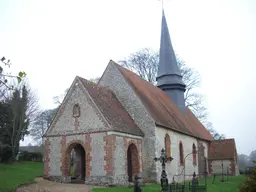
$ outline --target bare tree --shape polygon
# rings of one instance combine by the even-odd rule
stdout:
[[[92,78],[88,80],[92,82],[93,82],[97,84],[98,84],[98,83],[100,79],[100,77],[95,77],[97,78]]]
[[[216,131],[213,127],[211,122],[207,122],[209,123],[206,123],[205,127],[206,127],[214,139],[215,140],[224,140],[226,138],[224,134],[221,134]]]
[[[40,144],[44,143],[43,142],[43,138],[42,138],[46,131],[50,125],[53,118],[55,114],[57,109],[50,109],[42,111],[37,115],[37,116],[31,127],[29,131],[31,136]]]
[[[58,106],[61,105],[61,104],[65,97],[69,89],[68,87],[64,92],[64,93],[58,96],[54,96],[53,99],[54,104],[57,104]]]
[[[18,82],[18,81],[14,79],[8,82],[11,87],[13,87],[16,89],[11,89],[6,92],[6,98],[10,98],[13,97],[13,93],[17,90],[17,91],[22,92],[25,86],[27,93],[27,102],[26,115],[29,119],[29,122],[32,123],[40,112],[39,108],[38,99],[38,98],[34,89],[29,85],[28,80],[29,79],[25,78],[20,82]]]
[[[24,79],[22,78],[26,77],[26,73],[21,71],[17,74],[19,75],[12,75],[9,73],[5,73],[4,69],[4,65],[6,67],[10,67],[11,65],[11,63],[9,59],[8,60],[4,57],[3,56],[0,60],[1,61],[0,66],[0,99],[4,98],[5,100],[6,98],[6,97],[5,93],[9,90],[13,90],[14,88],[13,86],[9,84],[9,79],[17,79],[18,83],[19,83]]]
[[[145,49],[142,49],[129,55],[130,56],[126,59],[119,61],[120,64],[126,68],[134,72],[144,79],[154,84],[156,80],[156,78],[158,67],[159,56],[158,52],[151,50],[153,49],[147,48],[143,48]]]

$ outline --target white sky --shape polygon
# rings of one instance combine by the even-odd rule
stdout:
[[[127,56],[131,53],[141,48],[148,47],[159,50],[160,40],[161,12],[161,2],[157,0],[100,0],[96,1],[82,0],[67,1],[63,0],[0,0],[0,56],[5,56],[13,62],[12,70],[13,74],[20,70],[26,71],[32,87],[36,89],[40,100],[40,105],[45,109],[54,107],[52,97],[63,93],[65,89],[69,87],[76,75],[86,78],[100,77],[110,59],[117,61]],[[252,76],[256,70],[255,63],[256,35],[256,0],[164,0],[165,12],[175,52],[190,66],[196,68],[201,75],[202,80],[201,91],[205,96],[208,109],[210,114],[209,119],[213,124],[215,129],[230,138],[235,138],[238,152],[248,154],[254,149],[256,140],[255,121],[256,94],[254,90],[256,83],[256,77]],[[26,140],[24,144],[30,142]]]

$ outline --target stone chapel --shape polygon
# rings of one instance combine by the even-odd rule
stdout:
[[[183,82],[172,45],[164,12],[162,18],[159,66],[157,76],[157,85],[155,86],[111,60],[108,64],[102,76],[97,84],[80,77],[76,76],[53,121],[44,136],[44,177],[53,180],[63,182],[70,182],[74,179],[78,179],[88,184],[128,185],[132,180],[135,173],[140,173],[144,182],[160,182],[161,172],[161,164],[153,159],[160,156],[162,147],[166,150],[166,156],[174,159],[166,164],[166,168],[169,181],[176,175],[180,175],[185,168],[186,175],[209,173],[207,174],[217,173],[224,160],[226,170],[230,170],[230,174],[237,175],[238,171],[236,147],[234,140],[214,141],[211,135],[185,104],[184,97],[186,86]],[[183,176],[177,176],[175,181],[184,181]],[[71,164],[75,165],[73,170]]]

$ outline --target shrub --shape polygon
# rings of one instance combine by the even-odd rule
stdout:
[[[11,148],[7,145],[5,145],[1,144],[0,147],[0,162],[8,162],[9,160],[12,156],[12,152]]]
[[[244,183],[241,184],[240,188],[240,192],[255,192],[256,190],[256,169],[253,169],[251,175],[248,175],[245,180]]]
[[[43,155],[39,152],[32,152],[24,151],[20,153],[19,157],[19,161],[31,161],[42,162],[43,158]]]

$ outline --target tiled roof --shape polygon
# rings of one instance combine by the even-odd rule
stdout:
[[[133,134],[133,135],[144,136],[143,132],[140,129],[134,122],[133,120],[114,94],[111,90],[105,87],[103,87],[85,79],[78,77],[88,92],[95,103],[110,125],[111,126],[111,130],[119,132]]]
[[[234,159],[236,154],[235,140],[233,139],[227,139],[223,140],[215,140],[210,143],[210,145],[208,153],[208,157],[211,161],[212,160]]]
[[[187,115],[185,116],[172,101],[168,95],[163,91],[157,87],[143,79],[136,74],[132,72],[117,64],[115,64],[126,80],[134,90],[137,94],[155,121],[157,125],[158,125],[195,137],[210,141],[214,139],[208,131],[194,115],[187,107]]]

